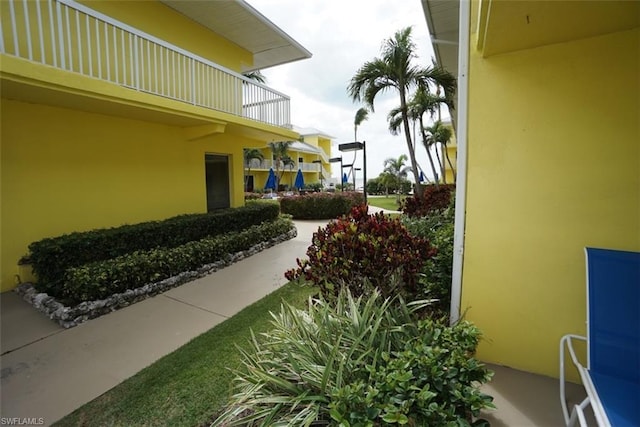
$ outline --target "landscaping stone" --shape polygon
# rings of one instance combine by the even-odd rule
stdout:
[[[231,254],[216,262],[204,265],[195,271],[188,271],[155,283],[151,283],[135,289],[129,289],[121,293],[112,295],[105,299],[93,301],[86,301],[72,307],[66,306],[59,301],[45,293],[39,293],[32,283],[23,283],[14,290],[26,301],[39,311],[65,328],[70,328],[78,325],[86,321],[125,307],[214,272],[275,245],[296,237],[298,231],[294,228],[289,232],[264,242],[259,243],[247,250]]]

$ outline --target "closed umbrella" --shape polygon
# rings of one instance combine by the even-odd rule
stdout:
[[[419,180],[421,182],[425,182],[426,180],[425,176],[423,172],[424,171],[420,171]]]
[[[348,178],[346,173],[344,173],[342,178],[342,182],[343,184],[348,182]]]
[[[265,184],[264,189],[270,189],[275,190],[276,188],[276,179],[275,174],[273,170],[273,168],[270,168],[269,174],[267,180]]]
[[[304,178],[301,169],[298,169],[297,174],[295,180],[294,187],[298,189],[299,190],[304,187]]]

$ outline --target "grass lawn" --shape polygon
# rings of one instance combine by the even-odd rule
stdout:
[[[398,197],[395,195],[391,195],[387,197],[385,196],[369,196],[368,201],[369,205],[380,208],[391,210],[397,210],[399,209],[396,201]],[[404,200],[407,196],[402,195],[400,200]]]
[[[316,293],[315,288],[289,283],[171,353],[72,413],[54,425],[61,426],[87,426],[102,425],[119,426],[142,425],[198,426],[214,421],[210,418],[223,407],[232,391],[232,381],[234,376],[228,369],[240,367],[240,356],[235,346],[246,346],[251,330],[257,333],[265,331],[270,327],[270,311],[279,311],[282,299],[298,307],[304,307],[309,295]]]

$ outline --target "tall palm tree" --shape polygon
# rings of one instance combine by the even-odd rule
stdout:
[[[443,154],[449,164],[455,178],[455,170],[448,154],[447,145],[451,139],[452,135],[451,129],[443,124],[439,119],[433,125],[425,129],[430,135],[430,143],[434,145],[436,144],[440,144],[442,148]],[[444,157],[441,161],[441,167],[443,176],[443,180],[446,184],[446,175],[444,170]]]
[[[384,166],[383,172],[388,174],[394,177],[394,181],[397,189],[400,189],[402,181],[407,179],[408,174],[412,171],[412,167],[405,166],[408,159],[407,154],[403,154],[396,158],[387,158],[384,162],[383,166]],[[397,200],[400,201],[400,195],[397,191]]]
[[[282,174],[279,173],[280,169],[280,165],[286,157],[289,157],[288,150],[292,143],[292,141],[279,141],[267,143],[270,149],[271,149],[276,170],[275,169],[276,181],[276,192],[279,188],[280,179]]]
[[[424,114],[429,113],[431,119],[442,103],[448,104],[447,99],[430,93],[428,86],[420,85],[409,102],[407,108],[407,113],[410,120],[419,122],[423,144],[425,144],[427,155],[436,185],[439,183],[438,176],[428,144],[426,143],[427,139],[424,128]],[[400,107],[392,109],[388,115],[389,129],[393,135],[399,134],[402,122]]]
[[[431,132],[429,127],[422,129],[425,134],[423,141],[423,143],[427,152],[431,152],[430,151],[433,146],[435,149],[435,153],[439,171],[442,178],[444,184],[446,184],[446,178],[443,174],[444,167],[438,151],[438,145],[437,136]]]
[[[357,130],[361,123],[366,120],[368,119],[368,114],[369,112],[367,108],[361,107],[363,108],[358,109],[355,116],[354,121],[354,141],[358,141],[357,136]]]
[[[248,190],[248,182],[251,170],[251,162],[255,159],[260,161],[264,160],[264,155],[261,150],[254,148],[244,148],[243,153],[244,160],[247,171],[244,181],[245,183],[245,192],[249,191]]]
[[[412,65],[412,60],[416,57],[415,52],[416,47],[411,38],[411,26],[396,32],[394,36],[384,41],[381,51],[381,57],[365,63],[352,78],[347,89],[349,94],[354,101],[364,101],[371,111],[374,111],[374,100],[379,93],[395,89],[399,92],[401,117],[415,181],[419,183],[419,174],[415,154],[415,147],[411,138],[407,105],[409,92],[420,83],[426,85],[430,83],[442,87],[446,93],[452,93],[455,88],[455,78],[449,73],[440,68],[434,67],[421,67]],[[422,195],[422,186],[417,186],[417,195]]]

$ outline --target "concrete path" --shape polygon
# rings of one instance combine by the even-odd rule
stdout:
[[[65,330],[39,313],[12,292],[0,294],[1,337],[0,335],[1,396],[0,417],[5,418],[42,418],[45,425],[49,425],[110,389],[163,356],[171,352],[286,283],[283,272],[296,265],[296,258],[304,257],[313,233],[327,221],[295,221],[299,236],[214,273],[123,309]]]
[[[304,256],[314,231],[327,221],[296,221],[298,237],[269,249],[217,272],[126,308],[67,330],[63,329],[39,313],[13,293],[0,293],[1,338],[1,397],[0,418],[42,418],[44,425],[49,425],[110,389],[163,356],[173,351],[260,298],[286,283],[283,272],[295,265],[296,258]],[[482,388],[495,398],[500,411],[488,411],[484,416],[497,426],[563,426],[557,391],[557,380],[497,366],[490,366],[496,373],[494,380]],[[570,384],[568,390],[572,402],[581,402],[583,394],[581,387]],[[379,208],[372,208],[369,212],[377,212]]]

